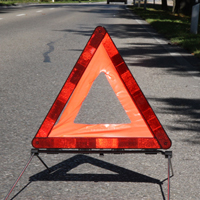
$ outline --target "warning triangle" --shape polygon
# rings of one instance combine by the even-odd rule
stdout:
[[[101,27],[97,27],[91,37],[69,76],[55,101],[32,142],[33,147],[38,148],[59,148],[82,149],[86,148],[93,149],[115,149],[119,148],[124,149],[168,149],[172,145],[170,140],[156,116],[143,94],[117,49],[105,28]],[[93,83],[101,73],[104,73],[109,83],[130,120],[130,123],[118,124],[110,124],[106,123],[100,124],[84,124],[76,123],[76,118],[80,110],[82,105],[88,94],[91,88]]]

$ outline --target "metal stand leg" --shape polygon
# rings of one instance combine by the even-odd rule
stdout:
[[[168,200],[170,200],[170,178],[174,175],[172,165],[171,163],[172,153],[171,151],[166,151],[165,154],[165,156],[168,160],[168,179],[167,177],[168,181]],[[172,171],[172,175],[170,177],[170,169]]]
[[[50,174],[50,169],[49,168],[41,158],[39,155],[36,155],[38,158],[47,169]]]
[[[170,200],[170,156],[168,156],[168,200]]]
[[[31,156],[24,168],[15,182],[9,192],[5,198],[5,200],[7,200],[9,196],[13,190],[20,179],[23,174],[30,163],[35,154],[31,154]]]

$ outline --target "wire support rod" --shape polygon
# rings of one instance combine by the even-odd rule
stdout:
[[[170,176],[170,178],[174,176],[173,167],[172,168],[171,156],[169,160],[170,164],[170,168],[172,173]]]
[[[50,169],[49,168],[39,155],[36,154],[36,155],[38,158],[47,169],[50,174]]]
[[[35,154],[33,153],[32,152],[30,159],[28,161],[20,174],[17,179],[14,183],[12,187],[8,193],[4,200],[7,200],[10,195],[18,182],[24,173],[26,169],[30,163]]]
[[[171,160],[171,155],[168,155],[168,200],[170,200],[170,179],[173,175],[174,176],[172,165]],[[171,169],[172,174],[170,177],[170,170]]]

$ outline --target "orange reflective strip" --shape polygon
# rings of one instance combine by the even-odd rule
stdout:
[[[56,148],[77,149],[85,149],[83,148],[92,149],[150,149],[155,148],[153,149],[158,149],[161,147],[160,146],[155,138],[82,138],[66,138],[62,137],[60,138],[56,137],[50,138],[52,137],[49,137],[45,138],[35,138],[33,141],[33,146],[36,148],[47,148],[47,149],[51,148],[56,149]],[[168,145],[167,148],[169,148]]]

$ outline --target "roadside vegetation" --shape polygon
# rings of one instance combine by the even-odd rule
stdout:
[[[158,5],[148,4],[145,11],[142,4],[141,7],[132,6],[128,7],[136,14],[139,15],[142,19],[146,20],[149,24],[161,34],[171,41],[172,46],[173,45],[177,45],[181,46],[192,54],[196,56],[200,57],[200,26],[199,24],[198,31],[199,34],[194,34],[190,33],[191,17],[183,14],[182,13],[176,14],[172,13],[172,8],[169,7],[167,11],[162,10],[161,5]]]

